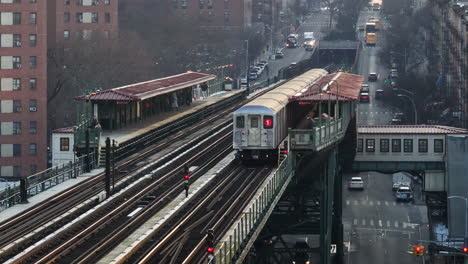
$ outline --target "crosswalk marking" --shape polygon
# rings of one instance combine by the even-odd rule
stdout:
[[[362,225],[364,226],[366,224],[366,220],[364,219],[362,219]]]
[[[381,204],[381,202],[379,201],[377,201],[377,205],[380,206]]]
[[[383,205],[388,206],[406,206],[404,207],[415,206],[411,203],[401,203],[394,201],[389,201],[371,200],[346,200],[346,205],[350,205],[359,206],[359,205],[364,206],[379,206]]]
[[[373,205],[373,201],[369,201],[369,205],[372,206]]]
[[[355,205],[358,205],[359,203],[356,199],[354,202]]]
[[[382,227],[382,220],[379,220],[378,223],[379,226]]]
[[[374,226],[374,220],[372,218],[370,221],[370,225],[373,226]]]
[[[354,219],[353,222],[354,225],[357,225],[358,224],[358,220],[356,219]]]
[[[349,199],[348,201],[347,199],[346,204],[349,205],[350,203]]]
[[[396,202],[393,202],[393,205],[396,206]]]
[[[370,227],[380,228],[384,228],[384,227],[388,229],[392,228],[399,229],[399,228],[404,229],[415,229],[421,224],[414,223],[394,221],[392,225],[392,220],[372,219],[365,219],[367,218],[360,219],[354,218],[352,221],[352,225],[356,227],[365,227],[366,225]]]
[[[387,227],[390,227],[391,225],[389,220],[385,221],[387,222]]]
[[[395,228],[398,228],[398,221],[395,221]]]
[[[365,200],[363,200],[361,201],[362,205],[366,205],[367,201]]]
[[[389,205],[388,201],[385,201],[385,205],[388,206]]]

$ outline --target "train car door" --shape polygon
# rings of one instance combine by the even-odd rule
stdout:
[[[261,119],[259,115],[249,115],[248,118],[248,145],[251,146],[260,146],[261,142],[261,134],[260,121]]]

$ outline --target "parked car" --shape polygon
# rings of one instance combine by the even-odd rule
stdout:
[[[276,51],[275,55],[275,59],[280,59],[284,57],[284,55],[282,51],[281,50],[277,50],[279,51]]]
[[[264,65],[264,67],[268,66],[268,62],[266,60],[263,60],[259,62]]]
[[[384,96],[384,90],[380,89],[379,89],[377,90],[376,90],[375,94],[375,98],[378,99],[382,99]]]
[[[348,188],[351,189],[358,189],[363,190],[364,188],[364,183],[361,177],[352,177],[350,181],[348,183]]]
[[[367,84],[362,84],[361,87],[360,93],[369,93],[369,85]]]
[[[370,102],[369,93],[361,93],[359,98],[360,102]]]
[[[413,199],[413,193],[410,186],[400,186],[397,190],[395,194],[396,200],[399,201],[412,201]]]
[[[368,81],[377,81],[378,79],[378,74],[374,72],[370,73],[369,73],[368,77]]]
[[[260,76],[262,74],[263,70],[262,68],[258,66],[253,66],[255,67],[251,68],[251,72],[256,71],[257,75]]]
[[[256,80],[258,77],[258,76],[256,72],[250,72],[249,75],[248,79],[254,81],[252,80]]]
[[[390,74],[390,79],[397,79],[398,77],[398,72],[394,71],[393,70]]]
[[[396,63],[391,63],[391,69],[393,70],[397,70],[397,68],[398,68]]]

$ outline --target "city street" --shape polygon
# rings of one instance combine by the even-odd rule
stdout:
[[[427,239],[427,208],[420,199],[420,194],[415,193],[416,198],[414,202],[406,203],[396,201],[392,191],[392,175],[373,172],[365,172],[361,173],[344,175],[343,208],[344,239],[346,248],[345,259],[347,264],[372,263],[423,263],[421,257],[411,255],[411,245],[416,245],[417,241]],[[375,100],[375,89],[383,89],[383,81],[390,71],[379,60],[378,55],[381,45],[383,45],[385,37],[380,30],[377,34],[377,46],[368,48],[364,44],[359,63],[359,74],[365,77],[364,83],[368,83],[370,91],[370,103],[360,103],[358,107],[358,124],[375,125],[391,124],[392,114],[398,110],[386,104],[383,100]],[[351,191],[347,189],[347,182],[354,176],[361,176],[365,184],[364,191]],[[358,25],[364,25],[370,17],[379,18],[378,12],[364,11],[360,16]],[[378,82],[367,82],[367,76],[371,71],[379,74]],[[362,42],[365,38],[365,31],[361,31],[358,36]]]
[[[314,32],[314,37],[317,39],[321,39],[322,35],[321,30],[327,30],[329,14],[326,12],[315,12],[308,16],[307,16],[305,21],[298,27],[297,32],[300,36],[298,43],[301,45],[296,48],[283,48],[282,51],[285,57],[281,59],[272,59],[268,60],[268,69],[269,77],[272,78],[276,75],[280,69],[289,65],[294,62],[297,62],[308,58],[312,53],[312,51],[307,51],[301,46],[304,41],[303,36],[304,32]],[[253,82],[262,82],[268,78],[267,71],[265,70],[258,79]],[[262,56],[264,60],[268,57],[268,53]],[[286,39],[283,39],[282,46],[285,46]]]

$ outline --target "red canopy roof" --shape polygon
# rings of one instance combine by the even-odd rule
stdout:
[[[290,97],[289,100],[292,101],[326,101],[330,100],[335,101],[338,99],[340,101],[357,101],[361,87],[364,77],[357,75],[341,72],[330,74],[323,77],[318,81],[310,86],[309,86],[308,90],[299,95]],[[320,96],[319,89],[323,89],[323,94]],[[329,93],[325,93],[326,88],[330,90]]]
[[[115,101],[139,101],[157,96],[163,94],[172,92],[209,81],[215,79],[216,75],[213,75],[195,72],[189,72],[181,74],[167,77],[134,84],[124,86],[94,93],[90,95],[76,97],[75,100],[81,100],[86,99],[98,101],[98,100]]]

